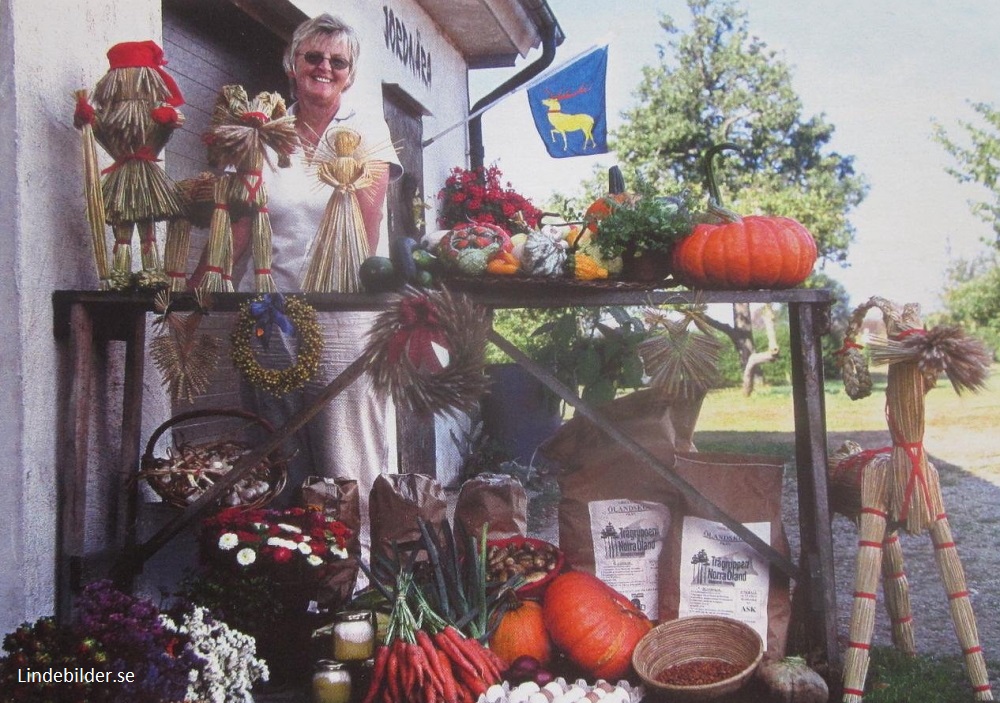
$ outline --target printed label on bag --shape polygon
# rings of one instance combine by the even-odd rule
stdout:
[[[658,563],[670,522],[670,509],[661,503],[621,499],[588,502],[591,532],[594,548],[595,575],[631,601],[640,610],[651,619],[658,619]]]
[[[687,515],[683,520],[681,562],[679,616],[702,615],[724,616],[744,622],[754,628],[765,642],[767,641],[768,613],[769,564],[724,524]],[[746,528],[766,542],[770,544],[770,522],[744,523]]]

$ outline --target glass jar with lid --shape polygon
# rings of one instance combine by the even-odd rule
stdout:
[[[374,615],[373,611],[343,611],[336,614],[332,634],[332,655],[335,660],[343,662],[351,662],[367,660],[374,656],[376,641],[376,628]]]
[[[351,673],[342,663],[330,660],[319,660],[316,665],[312,680],[312,703],[350,703],[352,694]]]

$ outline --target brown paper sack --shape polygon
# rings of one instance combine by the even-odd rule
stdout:
[[[351,531],[351,536],[346,545],[348,557],[331,565],[331,572],[321,588],[320,597],[324,605],[332,604],[339,605],[347,602],[353,593],[359,569],[358,563],[361,555],[360,536],[361,521],[360,506],[360,494],[357,481],[352,479],[340,479],[309,476],[303,482],[301,488],[301,502],[306,507],[316,507],[322,510],[325,516],[338,520],[346,525]]]
[[[789,555],[790,551],[782,520],[781,506],[783,461],[775,457],[703,453],[678,453],[674,468],[677,474],[734,519],[742,523],[770,523],[770,545],[783,555]],[[683,553],[681,547],[684,516],[710,518],[682,502],[681,509],[674,512],[670,547],[666,550],[669,556],[668,578],[662,583],[661,620],[677,618],[682,578],[692,579],[692,555]],[[780,657],[784,655],[791,612],[789,578],[779,569],[770,566],[767,610],[767,651]]]
[[[430,526],[437,528],[447,519],[447,504],[443,489],[435,479],[419,473],[381,474],[376,478],[371,491],[369,508],[370,516],[372,559],[377,553],[392,558],[394,553],[393,543],[409,549],[419,541],[421,535],[417,517],[421,518]]]
[[[527,536],[527,495],[524,487],[518,479],[510,475],[491,473],[482,473],[463,482],[457,499],[454,520],[463,526],[468,535],[479,536],[483,526],[487,525],[487,540],[501,539],[517,536]]]
[[[660,575],[666,571],[665,554],[671,515],[678,504],[678,495],[660,475],[584,418],[577,417],[567,423],[540,448],[541,454],[556,464],[561,497],[558,510],[559,544],[570,567],[597,575],[632,601],[652,619],[657,619]],[[653,390],[641,390],[603,405],[600,409],[605,418],[667,466],[673,465],[675,434],[671,418],[670,398]],[[643,534],[642,538],[632,539],[627,532]]]

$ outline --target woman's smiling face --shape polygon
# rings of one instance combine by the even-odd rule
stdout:
[[[345,42],[338,37],[328,36],[319,36],[302,43],[295,57],[295,71],[294,75],[297,99],[316,104],[339,105],[340,95],[350,87],[350,53]],[[314,65],[308,58],[316,60],[318,54],[324,57]],[[343,68],[335,68],[331,63],[331,59],[333,64],[340,64]]]

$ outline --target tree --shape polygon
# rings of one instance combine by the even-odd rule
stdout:
[[[971,211],[993,226],[995,236],[992,246],[1000,249],[1000,110],[986,103],[973,103],[972,108],[986,121],[987,127],[980,127],[968,121],[960,123],[969,141],[969,145],[963,145],[952,139],[940,123],[935,124],[935,138],[957,162],[959,166],[945,169],[961,183],[978,183],[989,192],[991,200],[971,202]]]
[[[704,195],[705,188],[702,156],[710,146],[727,140],[743,148],[743,160],[728,158],[718,175],[726,206],[743,214],[758,213],[793,217],[813,232],[823,261],[844,262],[855,232],[847,216],[865,197],[868,185],[854,170],[853,158],[826,150],[835,129],[821,116],[804,117],[801,102],[792,88],[790,69],[765,43],[750,34],[746,14],[731,0],[687,0],[692,19],[689,31],[682,31],[668,15],[659,22],[668,38],[659,48],[661,65],[645,67],[636,94],[637,106],[625,113],[626,123],[610,138],[628,182],[640,177],[664,194],[687,188],[697,195]],[[736,306],[733,325],[719,326],[735,343],[745,365],[753,349],[748,306]]]

